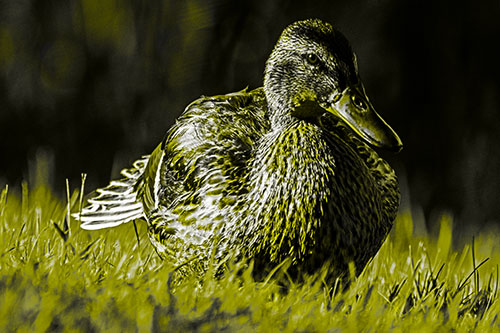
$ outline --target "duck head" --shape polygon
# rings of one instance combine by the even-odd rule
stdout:
[[[401,150],[402,142],[396,133],[376,112],[368,98],[358,73],[356,58],[346,38],[329,24],[318,20],[307,20],[294,23],[285,29],[279,39],[267,62],[264,77],[264,88],[268,104],[271,121],[274,127],[284,124],[296,118],[314,122],[326,112],[338,118],[367,143],[376,147],[397,151]]]

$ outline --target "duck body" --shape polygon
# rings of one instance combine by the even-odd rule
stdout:
[[[346,276],[350,262],[355,263],[356,273],[360,273],[370,258],[375,255],[390,230],[399,205],[399,191],[395,173],[343,118],[328,111],[330,106],[343,101],[342,96],[325,104],[321,96],[303,89],[291,95],[286,94],[282,103],[268,86],[277,79],[283,85],[283,71],[276,73],[268,68],[274,64],[268,64],[263,88],[212,97],[203,97],[190,104],[151,155],[139,159],[132,168],[123,171],[124,179],[112,182],[105,188],[97,190],[98,194],[78,216],[86,229],[97,229],[116,225],[139,218],[147,220],[151,242],[166,259],[178,265],[194,262],[196,267],[202,269],[212,256],[219,262],[234,256],[254,259],[256,271],[266,272],[289,258],[293,272],[311,274],[329,263],[330,277]],[[323,22],[316,20],[322,29]]]

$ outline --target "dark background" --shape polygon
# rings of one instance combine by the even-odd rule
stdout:
[[[152,151],[174,120],[190,102],[201,95],[219,94],[261,86],[265,61],[283,28],[297,19],[320,18],[333,24],[347,36],[358,56],[360,72],[369,96],[378,111],[400,135],[405,145],[403,152],[397,155],[383,153],[396,169],[401,181],[404,209],[412,208],[414,215],[423,216],[430,230],[444,210],[451,213],[462,234],[470,234],[500,223],[500,102],[499,97],[500,1],[471,1],[465,2],[377,0],[309,1],[266,1],[238,2],[231,0],[158,1],[106,0],[6,1],[0,2],[0,183],[17,187],[24,178],[33,183],[38,165],[48,168],[48,183],[63,197],[66,177],[74,187],[79,187],[81,171],[88,173],[87,190],[103,185],[136,158]]]

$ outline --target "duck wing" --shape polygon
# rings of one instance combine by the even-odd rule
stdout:
[[[198,243],[210,236],[218,221],[224,220],[224,208],[233,207],[240,195],[245,192],[248,169],[248,162],[252,155],[254,144],[271,128],[267,114],[267,105],[263,89],[259,88],[249,92],[245,90],[231,94],[200,98],[189,105],[173,127],[168,131],[164,140],[151,155],[141,180],[137,186],[137,194],[144,207],[144,212],[154,233],[163,235],[156,238],[161,242],[176,235],[185,242],[190,242],[190,238],[198,230],[205,230],[197,234],[201,240],[191,242]]]
[[[135,188],[136,184],[141,178],[149,159],[149,155],[145,155],[134,162],[132,167],[121,170],[122,179],[111,181],[108,186],[101,188],[90,194],[87,206],[80,211],[72,214],[73,217],[81,222],[80,228],[89,230],[93,230],[112,227],[137,219],[144,217],[142,204],[137,199]]]

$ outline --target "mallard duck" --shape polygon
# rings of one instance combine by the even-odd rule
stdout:
[[[286,260],[295,272],[311,274],[329,263],[332,278],[345,275],[352,261],[358,275],[370,258],[375,255],[391,228],[399,205],[400,196],[395,172],[371,147],[376,147],[399,151],[403,145],[398,136],[375,111],[368,99],[358,73],[356,58],[346,38],[331,25],[316,19],[295,22],[284,30],[266,63],[263,87],[210,97],[202,97],[189,105],[153,152],[137,160],[131,168],[122,171],[123,179],[112,181],[108,186],[96,191],[97,196],[88,201],[88,206],[74,216],[82,221],[81,228],[90,230],[112,227],[138,219],[147,220],[149,238],[157,251],[173,264],[182,265],[197,258],[197,267],[202,267],[210,258],[221,261],[233,254],[255,261],[254,270],[265,271]]]

